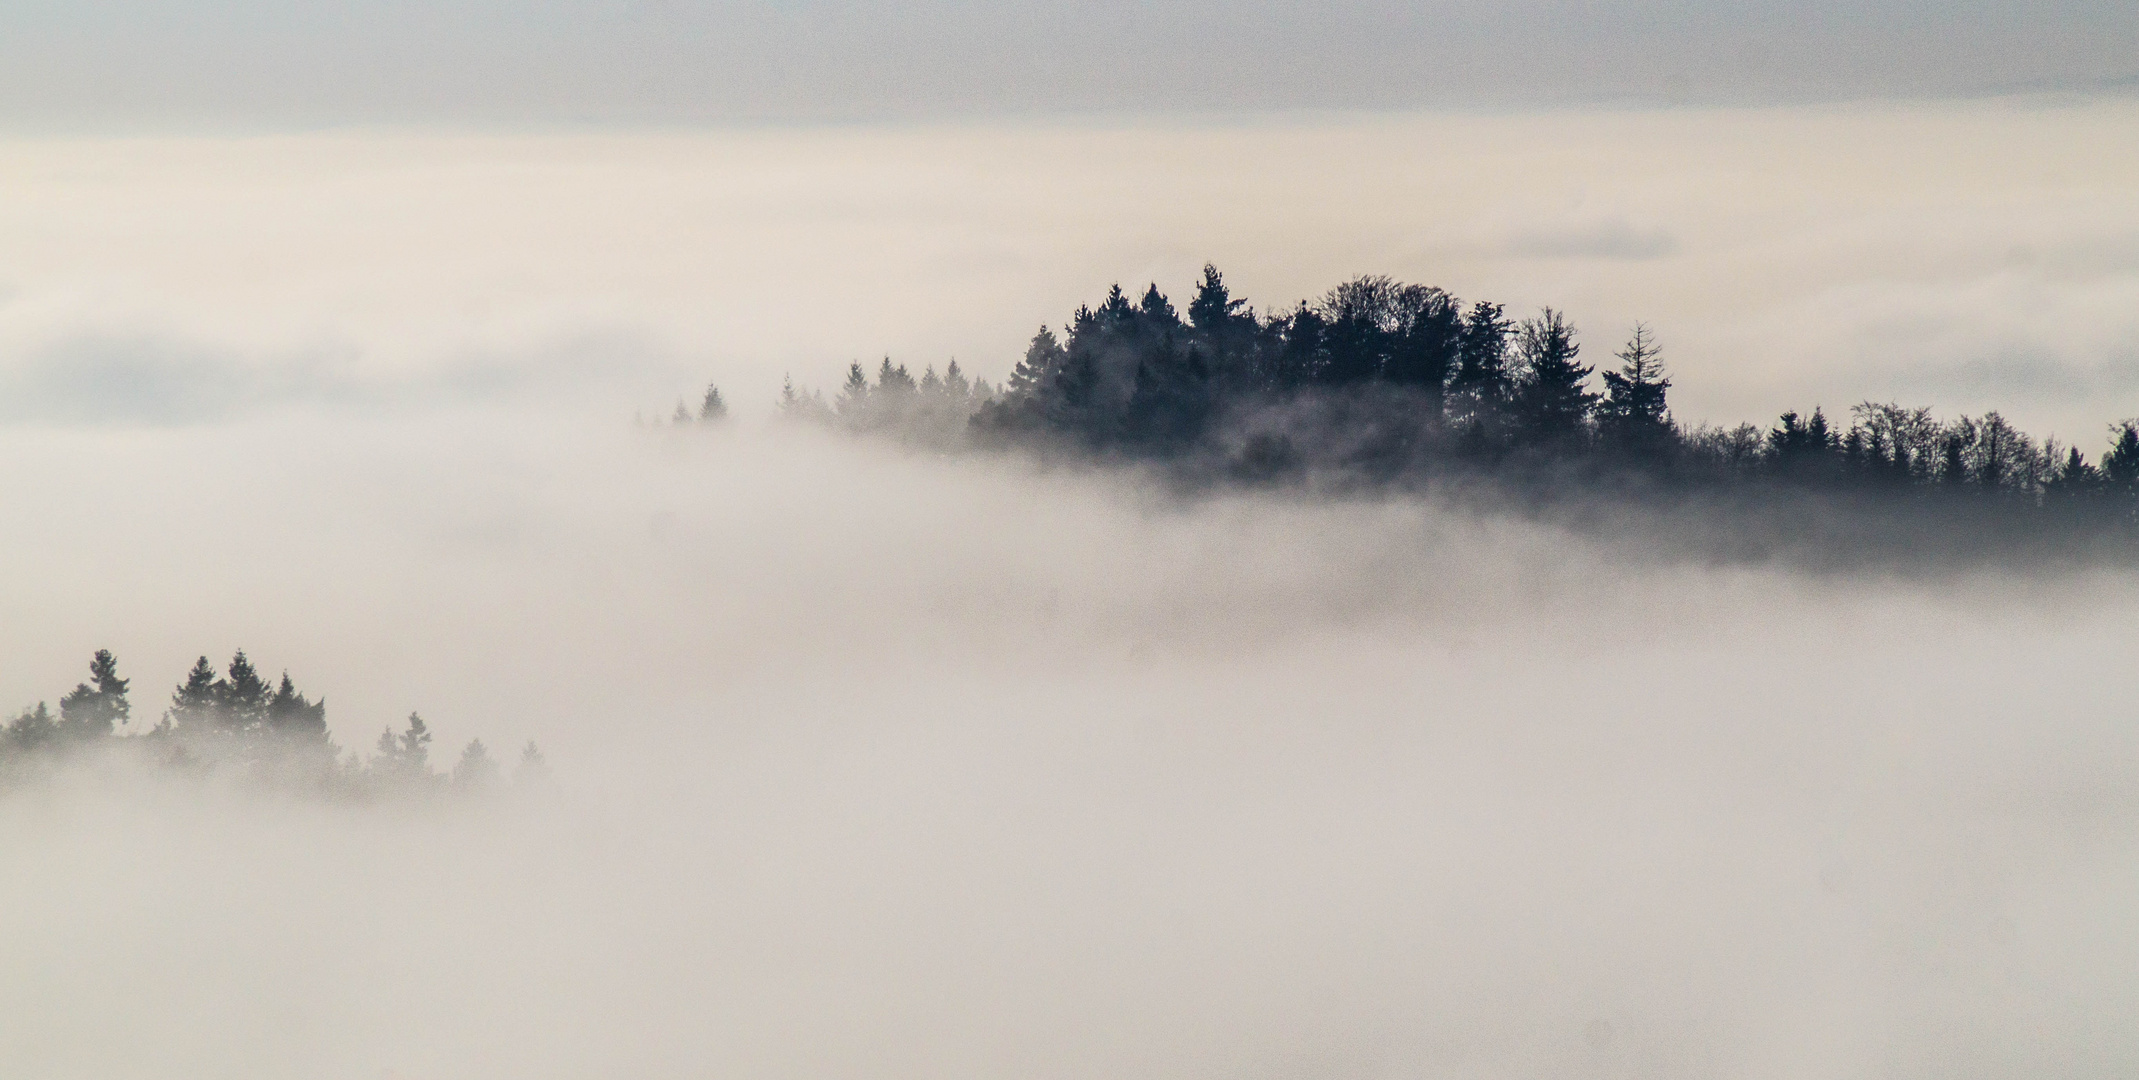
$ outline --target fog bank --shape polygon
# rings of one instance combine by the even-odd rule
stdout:
[[[145,717],[194,655],[242,648],[324,696],[342,746],[419,707],[446,742],[542,743],[563,786],[556,799],[402,811],[267,800],[176,781],[85,776],[0,796],[0,1059],[22,1075],[68,1076],[1478,1076],[2122,1076],[2139,1061],[2129,1028],[2139,796],[2131,781],[2135,582],[2126,573],[1976,574],[1913,584],[1629,558],[1642,538],[1581,538],[1407,498],[1314,502],[1246,493],[1184,502],[1124,476],[925,456],[765,424],[654,432],[580,414],[483,406],[400,416],[302,407],[209,427],[0,431],[0,484],[25,525],[0,535],[6,609],[0,702],[57,696],[97,646],[116,650]]]
[[[63,425],[204,424],[297,406],[389,411],[511,399],[660,412],[717,380],[741,414],[757,415],[788,375],[831,392],[849,362],[891,355],[917,372],[955,357],[968,373],[1000,382],[1034,333],[1117,282],[1185,298],[1206,260],[1260,310],[1281,310],[1363,273],[1384,273],[1531,314],[1546,304],[1567,312],[1596,360],[1646,320],[1674,374],[1673,411],[1687,423],[1767,423],[1784,411],[1892,400],[1949,415],[1997,410],[2025,430],[2097,450],[2106,423],[2139,413],[2139,204],[2132,101],[2026,99],[1843,107],[1291,116],[1232,122],[992,123],[512,135],[375,129],[250,138],[12,138],[0,142],[0,423]]]

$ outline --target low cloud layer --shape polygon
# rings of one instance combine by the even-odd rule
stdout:
[[[1119,476],[921,455],[770,426],[659,432],[528,409],[465,408],[397,418],[295,412],[212,426],[0,432],[0,478],[25,526],[0,533],[8,611],[0,700],[27,701],[71,685],[92,647],[115,648],[145,716],[194,655],[239,648],[324,695],[344,746],[419,707],[446,741],[542,742],[564,789],[553,801],[406,810],[284,803],[184,782],[77,777],[0,800],[1,1060],[47,1076],[1178,1076],[1188,1073],[1479,1076],[2122,1075],[2133,1067],[2129,868],[2139,832],[2125,704],[2134,699],[2129,575],[2025,569],[1910,585],[1636,560],[1642,538],[1584,538],[1408,499],[1313,503],[1250,494],[1184,503]]]

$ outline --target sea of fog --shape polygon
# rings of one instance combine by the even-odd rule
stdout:
[[[362,749],[413,708],[439,732],[438,758],[477,736],[507,756],[534,739],[558,776],[550,796],[367,807],[251,793],[180,777],[77,773],[0,794],[0,1073],[45,1078],[978,1078],[2115,1077],[2139,1071],[2139,716],[2139,582],[2129,572],[1976,568],[1891,579],[1660,559],[1640,534],[1578,536],[1408,497],[1316,501],[1264,492],[1181,497],[1131,475],[902,451],[746,416],[720,431],[633,428],[627,417],[475,407],[397,414],[320,407],[190,427],[0,428],[0,706],[54,700],[113,648],[146,723],[195,656],[247,653],[325,699],[336,742]]]

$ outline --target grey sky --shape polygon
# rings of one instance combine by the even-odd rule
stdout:
[[[129,0],[16,0],[0,9],[0,124],[19,129],[228,128],[356,123],[672,122],[954,116],[1081,112],[1533,106],[1577,102],[1744,104],[2031,91],[2085,91],[2132,84],[2139,75],[2139,6],[2102,0],[2056,0],[2035,4],[1895,1],[1727,4],[1694,0],[1519,0],[1513,3],[1134,3],[1129,0],[722,3],[693,0],[458,0],[183,1]]]

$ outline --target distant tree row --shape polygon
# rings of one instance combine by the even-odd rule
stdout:
[[[728,416],[728,408],[717,385],[709,384],[703,394],[696,412],[689,408],[685,401],[679,399],[669,420],[670,424],[677,426],[703,425],[710,426],[722,423]],[[647,425],[646,415],[642,412],[637,417],[638,424],[643,427]],[[660,422],[657,414],[654,423]]]
[[[873,384],[859,362],[851,363],[837,397],[828,404],[820,393],[798,391],[790,379],[784,383],[778,405],[783,417],[839,426],[856,432],[890,432],[909,438],[942,444],[961,441],[974,411],[996,398],[996,391],[984,380],[970,380],[954,358],[940,375],[931,364],[917,380],[905,365],[885,358],[879,364]]]
[[[1995,412],[1941,421],[1925,409],[1870,402],[1856,405],[1842,427],[1820,410],[1784,413],[1771,427],[1687,428],[1670,411],[1671,381],[1650,328],[1638,324],[1602,373],[1583,361],[1576,328],[1556,309],[1517,320],[1491,301],[1464,302],[1443,290],[1367,275],[1282,312],[1260,314],[1230,293],[1218,269],[1206,266],[1184,314],[1153,284],[1134,300],[1117,285],[1096,307],[1080,307],[1061,331],[1040,327],[1000,394],[966,382],[954,364],[941,380],[931,371],[918,382],[886,358],[872,383],[855,363],[834,403],[787,385],[780,404],[784,414],[927,440],[1022,445],[1165,465],[1185,473],[1262,481],[1319,474],[1388,479],[1454,476],[1624,492],[1631,479],[1647,491],[1746,489],[1838,492],[1884,500],[1964,501],[2004,513],[2054,509],[2067,520],[2129,526],[2139,511],[2139,421],[2117,422],[2099,462],[2075,446],[2029,437]]]
[[[57,716],[42,701],[0,724],[0,778],[15,778],[87,753],[135,753],[164,766],[203,771],[233,771],[257,781],[351,795],[437,791],[482,792],[504,782],[503,769],[479,739],[469,742],[449,773],[433,769],[428,753],[433,736],[426,722],[413,711],[399,735],[387,727],[369,759],[337,749],[328,732],[325,701],[312,701],[298,691],[286,671],[272,688],[241,649],[221,674],[202,656],[171,693],[170,704],[151,728],[131,732],[130,680],[120,677],[113,653],[99,649],[90,662],[91,679],[61,697]],[[513,783],[546,784],[549,769],[532,741],[522,750]]]

